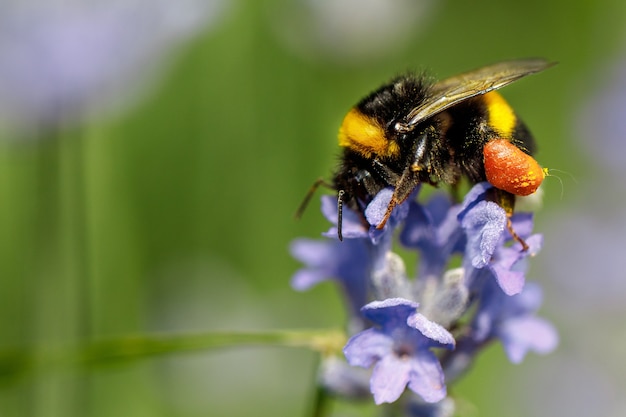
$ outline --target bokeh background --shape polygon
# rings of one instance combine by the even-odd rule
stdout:
[[[529,356],[521,366],[508,364],[499,346],[489,348],[466,377],[450,391],[461,400],[459,416],[623,416],[626,412],[626,332],[625,213],[626,137],[626,4],[621,0],[582,1],[326,0],[160,0],[49,2],[2,1],[0,8],[0,348],[38,351],[97,338],[157,332],[341,327],[345,321],[341,301],[330,283],[306,293],[293,292],[288,281],[298,265],[288,254],[288,243],[297,236],[316,237],[328,227],[314,203],[299,223],[292,216],[314,178],[329,175],[337,160],[336,130],[346,111],[365,94],[390,77],[408,69],[428,70],[440,78],[504,59],[537,56],[560,62],[556,67],[507,87],[503,92],[534,133],[541,147],[537,159],[555,172],[544,185],[544,208],[536,217],[537,230],[545,233],[545,248],[533,265],[531,277],[546,288],[542,314],[554,322],[562,335],[559,349],[548,357]],[[254,346],[165,356],[90,368],[23,373],[5,361],[0,373],[0,416],[153,416],[309,416],[317,355],[302,349]],[[337,416],[372,415],[372,406],[337,404]]]

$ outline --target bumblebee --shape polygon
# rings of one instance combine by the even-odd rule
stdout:
[[[318,179],[298,211],[299,216],[317,187],[324,183],[338,192],[338,237],[342,241],[342,210],[344,205],[360,213],[365,224],[364,210],[377,193],[387,187],[393,187],[394,191],[383,219],[376,227],[382,229],[396,206],[403,202],[419,184],[427,183],[436,186],[442,183],[455,187],[464,177],[472,183],[488,181],[496,188],[492,200],[504,208],[509,218],[514,212],[515,196],[534,194],[547,173],[532,156],[536,149],[535,142],[529,130],[497,90],[521,78],[548,68],[553,64],[543,59],[524,59],[497,63],[436,82],[422,75],[409,74],[397,77],[368,95],[349,111],[342,123],[338,133],[339,144],[342,148],[341,162],[334,175],[332,185]],[[514,238],[520,242],[524,250],[529,247],[516,235],[509,220],[508,228]]]

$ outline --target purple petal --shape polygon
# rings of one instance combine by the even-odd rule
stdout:
[[[420,331],[425,337],[438,342],[443,345],[447,345],[448,348],[453,348],[455,344],[455,339],[447,330],[438,324],[429,320],[423,315],[419,313],[414,313],[408,317],[407,322],[408,325]]]
[[[443,274],[452,254],[456,252],[462,252],[465,248],[465,237],[457,217],[460,206],[451,206],[449,197],[439,194],[434,197],[424,206],[413,201],[409,202],[409,210],[404,227],[400,235],[400,241],[405,247],[416,248],[421,252],[418,276],[439,276]]]
[[[365,215],[368,222],[372,226],[369,231],[369,235],[375,245],[385,237],[389,237],[391,231],[393,231],[398,224],[405,220],[408,215],[409,209],[409,203],[403,203],[398,205],[393,209],[392,213],[384,227],[381,230],[376,227],[381,223],[386,213],[390,201],[393,195],[394,190],[391,188],[385,188],[378,193],[368,205],[365,211]]]
[[[499,333],[506,353],[509,359],[513,363],[520,363],[523,359],[526,353],[530,350],[540,354],[547,354],[554,350],[558,344],[558,334],[552,325],[545,320],[534,316],[525,316],[508,319],[501,327]]]
[[[368,229],[363,223],[361,216],[356,212],[345,206],[343,206],[342,217],[342,234],[345,239],[364,238],[368,236]],[[338,238],[337,225],[338,217],[337,200],[337,196],[323,195],[321,201],[321,210],[324,216],[327,220],[335,225],[326,232],[322,234],[327,237],[336,239]]]
[[[381,190],[368,205],[365,211],[365,215],[367,220],[372,226],[376,226],[380,224],[383,218],[386,213],[389,203],[391,200],[394,192],[392,188],[386,188]]]
[[[402,298],[391,298],[381,301],[374,301],[368,304],[361,309],[362,312],[365,317],[374,323],[388,327],[392,327],[400,325],[405,325],[408,317],[415,312],[419,305],[418,303]]]
[[[304,263],[305,267],[296,272],[292,279],[292,286],[298,290],[304,290],[324,280],[333,280],[341,285],[350,303],[353,312],[358,315],[361,307],[367,302],[367,277],[370,266],[371,254],[368,246],[369,242],[363,239],[355,239],[342,242],[335,240],[318,241],[305,239],[297,239],[291,245],[290,249],[294,257]]]
[[[439,225],[437,236],[437,238],[441,246],[446,247],[450,246],[449,252],[456,250],[460,252],[464,251],[464,246],[459,247],[459,242],[462,241],[463,234],[458,219],[458,215],[460,211],[460,206],[457,205],[450,208],[446,216]]]
[[[491,184],[487,182],[482,182],[473,186],[470,190],[466,195],[463,202],[460,215],[471,207],[484,199],[486,194],[489,189],[494,188]]]
[[[517,310],[525,313],[537,311],[541,305],[543,300],[543,292],[541,287],[535,282],[531,282],[526,285],[523,292],[515,297],[515,303]]]
[[[343,350],[345,356],[349,364],[353,366],[358,366],[366,368],[370,367],[380,359],[390,355],[393,345],[393,339],[379,330],[370,328],[363,331],[350,338]]]
[[[523,212],[525,213],[515,213],[511,218],[512,225],[515,231],[520,237],[524,238],[528,237],[532,233],[533,227],[533,213]]]
[[[333,254],[331,245],[326,242],[307,239],[295,239],[290,246],[290,251],[293,257],[307,265],[307,268],[302,268],[293,275],[291,282],[292,287],[299,291],[306,290],[322,281],[328,279],[328,269],[322,266],[327,265]]]
[[[442,193],[437,193],[430,198],[426,204],[426,209],[430,216],[432,220],[430,221],[435,225],[440,225],[447,219],[448,213],[452,207],[452,201],[449,195]]]
[[[490,335],[492,331],[494,325],[494,321],[495,315],[493,309],[487,309],[478,312],[474,319],[473,326],[473,332],[472,337],[475,341],[479,343],[485,341]]]
[[[493,264],[491,269],[500,287],[504,293],[510,296],[518,294],[523,290],[525,282],[525,273],[521,271],[513,271],[506,268],[499,264]]]
[[[474,207],[462,216],[461,225],[466,231],[468,238],[466,255],[471,261],[471,265],[475,268],[480,269],[488,264],[500,240],[506,225],[506,212],[494,202],[481,201]]]
[[[292,276],[291,283],[292,288],[298,291],[305,291],[318,284],[321,282],[328,280],[328,277],[324,271],[320,270],[304,269],[300,269]]]
[[[525,240],[529,248],[526,254],[528,256],[534,256],[539,253],[543,245],[543,235],[539,234],[536,234],[529,237]]]
[[[490,269],[482,270],[482,275],[480,279],[482,285],[476,290],[479,301],[479,306],[472,324],[472,339],[477,342],[481,343],[489,338],[493,336],[494,329],[500,320],[508,314],[507,307],[513,305],[519,295],[512,297],[506,295],[493,277]]]
[[[418,394],[427,402],[437,402],[445,398],[447,392],[445,384],[443,371],[438,359],[432,352],[425,351],[420,354],[418,358],[414,358],[411,362],[412,370],[409,382],[409,388]]]
[[[328,195],[323,195],[321,198],[321,211],[324,217],[330,222],[336,224],[337,220],[337,197]]]
[[[389,355],[382,358],[376,365],[373,370],[370,385],[372,393],[376,404],[389,403],[396,401],[404,391],[409,380],[411,369],[411,361],[400,360],[395,356]]]
[[[333,254],[333,250],[331,246],[328,242],[303,238],[299,238],[294,240],[290,245],[290,252],[293,257],[309,266],[323,266]]]
[[[406,224],[400,235],[400,240],[402,244],[408,247],[418,247],[420,248],[431,245],[436,240],[435,228],[429,212],[427,212],[425,207],[415,202],[410,202],[410,208]]]
[[[406,247],[417,247],[424,251],[431,249],[445,248],[448,247],[454,248],[454,243],[459,239],[455,235],[460,233],[460,225],[457,217],[459,212],[460,206],[451,206],[448,196],[439,194],[435,196],[424,206],[412,201],[409,203],[409,211],[406,221],[406,226],[403,230],[400,236],[400,240]]]
[[[539,252],[543,242],[543,237],[540,235],[533,235],[525,240],[529,247],[527,251],[522,251],[519,242],[510,247],[501,247],[497,252],[495,261],[490,264],[490,268],[503,291],[508,295],[514,295],[520,293],[524,287],[526,269],[527,271],[526,262],[527,258],[534,255]]]

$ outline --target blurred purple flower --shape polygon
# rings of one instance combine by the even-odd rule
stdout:
[[[478,307],[472,326],[473,330],[471,337],[478,344],[483,343],[489,339],[499,339],[510,361],[514,363],[520,363],[528,351],[533,351],[540,354],[546,354],[555,349],[558,343],[558,335],[553,326],[545,320],[534,316],[542,302],[542,292],[540,287],[533,283],[527,284],[522,292],[513,296],[506,295],[498,285],[491,279],[485,279],[479,300]]]
[[[500,246],[493,255],[493,258],[488,267],[493,274],[498,284],[505,294],[510,296],[520,293],[524,288],[527,265],[526,261],[528,257],[534,256],[540,250],[543,240],[542,235],[534,235],[524,239],[529,248],[525,251],[521,251],[521,245],[517,242],[511,246]],[[520,230],[515,227],[517,223],[513,221],[514,230]]]
[[[0,9],[0,118],[14,128],[29,129],[38,126],[78,120],[86,115],[92,117],[94,112],[114,111],[130,104],[147,86],[172,48],[191,37],[217,15],[221,0],[168,2],[164,0],[130,0],[126,1],[97,1],[84,4],[36,3],[31,1],[2,3]]]
[[[626,96],[626,54],[607,68],[602,68],[602,73],[595,75],[601,80],[598,87],[594,89],[591,97],[586,93],[585,99],[580,101],[583,105],[575,119],[575,127],[574,136],[578,138],[580,143],[586,150],[588,156],[595,158],[598,164],[612,169],[616,174],[626,174],[626,166],[623,155],[626,151],[626,143],[624,139],[626,135]]]
[[[367,229],[357,213],[344,207],[342,230],[344,241],[339,241],[337,237],[337,205],[335,197],[322,196],[322,213],[333,225],[324,235],[332,240],[319,241],[307,239],[296,239],[291,246],[291,252],[294,257],[304,263],[306,267],[299,270],[292,278],[292,287],[298,290],[305,290],[318,283],[330,279],[337,281],[343,289],[351,308],[352,317],[360,317],[359,310],[371,299],[372,293],[389,295],[388,287],[398,288],[400,282],[406,279],[402,262],[398,263],[396,258],[390,255],[391,243],[394,228],[398,225],[401,218],[406,216],[406,209],[403,204],[396,210],[383,230],[378,230],[373,226]],[[375,208],[382,205],[381,201],[388,201],[388,193],[380,192],[370,205]],[[374,218],[380,214],[377,209],[371,210],[367,207],[370,218]],[[392,295],[407,295],[398,292]]]
[[[357,63],[373,59],[378,59],[398,50],[414,40],[416,35],[424,30],[432,19],[434,10],[439,3],[431,0],[300,0],[288,2],[276,10],[274,27],[280,39],[297,54],[318,58],[323,57],[343,63]]]
[[[592,83],[594,88],[584,94],[579,111],[573,115],[573,133],[587,158],[604,172],[591,174],[592,166],[585,165],[584,172],[577,175],[579,182],[575,187],[577,191],[576,196],[569,195],[568,210],[555,212],[545,221],[546,227],[552,237],[549,262],[543,262],[542,267],[550,273],[558,287],[556,291],[563,295],[559,300],[563,303],[561,310],[567,310],[567,317],[578,314],[588,320],[587,310],[581,311],[579,307],[582,303],[592,307],[597,316],[601,311],[611,317],[618,317],[623,311],[626,288],[622,258],[626,228],[624,217],[624,199],[626,188],[623,178],[626,173],[625,153],[626,145],[626,48],[622,48],[618,57],[608,64],[598,65]],[[606,317],[596,318],[606,323]]]
[[[344,240],[340,242],[337,236],[337,205],[336,198],[329,196],[323,196],[321,210],[326,219],[335,224],[324,235],[331,239],[322,241],[307,239],[298,239],[292,242],[290,249],[292,255],[307,266],[297,271],[292,278],[291,284],[294,289],[301,291],[305,290],[323,281],[333,279],[340,285],[349,304],[352,317],[357,317],[362,306],[367,303],[368,278],[372,265],[372,245],[369,239],[367,230],[363,225],[357,213],[347,208],[343,209],[343,220],[342,231]]]
[[[520,363],[529,351],[533,351],[539,354],[548,354],[556,348],[558,343],[558,333],[551,323],[535,315],[541,304],[542,298],[541,288],[536,283],[528,283],[520,294],[512,296],[506,295],[486,269],[478,279],[480,283],[480,290],[476,297],[477,309],[470,325],[457,339],[456,349],[442,357],[442,364],[446,379],[449,383],[460,377],[472,366],[474,359],[478,352],[491,342],[500,341],[509,360],[513,363]]]
[[[404,299],[395,298],[382,301],[375,301],[363,307],[362,312],[364,316],[378,326],[358,333],[349,340],[344,349],[344,353],[350,365],[368,368],[374,366],[370,383],[376,404],[396,401],[404,391],[406,386],[419,395],[427,402],[438,402],[446,396],[446,389],[442,370],[438,360],[430,348],[445,348],[450,349],[454,347],[454,339],[448,331],[417,312],[418,304]]]
[[[546,226],[551,235],[550,256],[551,262],[543,262],[540,269],[548,271],[553,280],[554,290],[564,295],[558,299],[562,304],[561,311],[567,311],[567,316],[578,315],[588,319],[587,309],[582,311],[577,307],[582,303],[588,305],[598,314],[603,311],[612,317],[619,317],[623,311],[626,294],[626,280],[624,276],[623,251],[626,232],[626,221],[624,221],[624,203],[619,201],[619,196],[612,192],[607,196],[607,189],[614,190],[621,185],[616,181],[599,187],[586,187],[581,192],[581,197],[572,203],[567,213],[557,212],[547,219]]]
[[[340,285],[349,304],[352,315],[356,316],[361,307],[367,302],[367,288],[368,284],[366,278],[371,267],[370,252],[367,242],[361,239],[346,239],[342,242],[335,240],[320,241],[308,239],[298,239],[291,243],[291,255],[307,266],[301,269],[294,274],[291,282],[294,289],[301,291],[306,290],[323,281],[331,279],[336,281]]]

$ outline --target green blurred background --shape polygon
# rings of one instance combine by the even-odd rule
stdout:
[[[380,45],[357,33],[345,42],[320,42],[327,22],[306,8],[310,1],[239,1],[229,2],[201,34],[173,51],[157,84],[143,99],[115,117],[100,118],[93,113],[83,122],[40,127],[33,139],[8,130],[0,147],[0,348],[30,347],[36,349],[100,337],[161,332],[331,327],[344,325],[341,301],[329,283],[302,294],[291,290],[288,280],[299,264],[288,255],[288,243],[297,236],[316,237],[328,227],[314,203],[299,223],[292,216],[314,178],[329,175],[337,159],[336,130],[346,111],[362,96],[388,78],[407,69],[427,69],[440,78],[507,58],[538,56],[559,62],[558,66],[506,88],[503,92],[532,130],[541,146],[537,159],[545,166],[566,171],[576,178],[602,180],[574,143],[576,118],[604,68],[625,50],[626,6],[622,0],[584,1],[435,1],[413,10],[422,14]],[[311,405],[317,356],[302,349],[247,347],[201,353],[188,353],[79,370],[18,374],[5,370],[0,381],[0,416],[185,416],[306,416]],[[542,400],[523,390],[534,383],[526,373],[556,359],[559,351],[547,357],[529,356],[522,366],[509,365],[498,346],[483,353],[473,371],[450,392],[465,399],[460,415],[531,416],[528,405]],[[537,217],[537,230],[542,231],[551,215],[567,211],[579,188],[566,174],[563,187],[556,179],[546,179],[544,210]],[[371,406],[340,406],[341,415],[371,415]],[[356,1],[338,18],[342,23],[357,19],[361,8]],[[533,277],[546,284],[551,278],[534,269]],[[542,259],[549,263],[550,245],[548,236]],[[547,291],[545,306],[560,293]],[[559,316],[546,307],[547,317]]]

